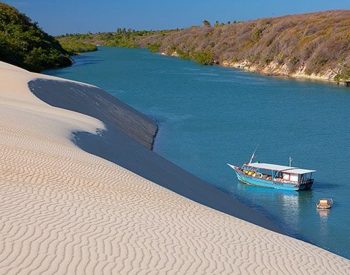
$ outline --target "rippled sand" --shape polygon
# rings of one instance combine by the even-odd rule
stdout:
[[[119,166],[81,150],[72,143],[72,132],[83,131],[93,133],[106,127],[99,120],[74,112],[53,107],[41,101],[30,92],[27,82],[37,77],[50,78],[28,72],[0,62],[0,274],[124,274],[128,273],[215,274],[350,274],[350,261],[312,245],[265,229],[198,204],[163,188]]]

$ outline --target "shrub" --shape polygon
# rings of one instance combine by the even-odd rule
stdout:
[[[191,58],[189,53],[179,49],[174,48],[176,49],[172,52],[176,52],[180,58],[185,59],[189,59]]]
[[[203,26],[207,27],[211,27],[211,23],[207,20],[203,20]]]
[[[65,50],[71,54],[76,54],[85,52],[96,51],[97,49],[96,45],[89,43],[83,42],[73,38],[74,39],[59,39],[59,42],[63,49]]]
[[[214,62],[214,57],[212,52],[210,51],[203,51],[201,52],[195,52],[193,55],[193,59],[198,63],[204,65],[212,65]]]
[[[263,29],[258,29],[260,28],[253,30],[253,33],[252,31],[251,36],[252,40],[256,42],[259,41],[262,35],[263,31]]]
[[[158,43],[152,43],[154,44],[150,44],[149,43],[148,48],[151,52],[159,52],[160,48],[160,44]]]
[[[40,71],[48,68],[66,66],[71,64],[68,52],[64,50],[55,38],[42,31],[38,26],[37,23],[33,23],[27,16],[18,12],[18,10],[4,3],[0,3],[0,60],[34,71]]]
[[[337,74],[334,78],[334,80],[338,82],[343,81],[349,81],[350,79],[350,68],[348,67],[346,67],[342,69],[340,73]]]

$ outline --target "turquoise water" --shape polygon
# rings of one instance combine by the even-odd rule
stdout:
[[[75,57],[76,65],[64,69],[48,71],[48,74],[90,83],[97,85],[139,110],[155,118],[161,127],[155,145],[155,151],[184,168],[230,194],[237,196],[251,207],[268,212],[275,221],[300,238],[341,255],[350,258],[350,179],[347,174],[350,157],[350,89],[327,84],[274,78],[220,67],[205,67],[188,61],[162,56],[137,49],[101,48],[98,52],[88,53]],[[233,172],[225,163],[241,164],[249,159],[252,152],[258,144],[257,159],[261,161],[288,165],[288,156],[293,156],[294,161],[293,165],[317,170],[313,191],[304,192],[280,191],[243,185],[237,181]],[[333,208],[327,212],[319,212],[314,208],[317,200],[323,197],[332,197],[335,203]]]

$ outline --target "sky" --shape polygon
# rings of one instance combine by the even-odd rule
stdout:
[[[350,0],[177,0],[173,1],[165,0],[98,0],[94,1],[88,0],[5,0],[4,2],[14,6],[39,24],[42,29],[53,35],[72,33],[100,32],[113,31],[120,27],[125,28],[156,30],[189,27],[195,25],[200,25],[203,20],[224,22],[237,20],[242,21],[259,18],[335,9],[350,9]]]

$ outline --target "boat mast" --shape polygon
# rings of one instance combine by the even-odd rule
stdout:
[[[289,158],[289,166],[292,167],[292,162],[293,160],[291,156]]]
[[[254,161],[256,151],[257,151],[259,145],[257,145],[252,155],[251,156],[249,163],[249,164],[252,163],[253,159]]]

